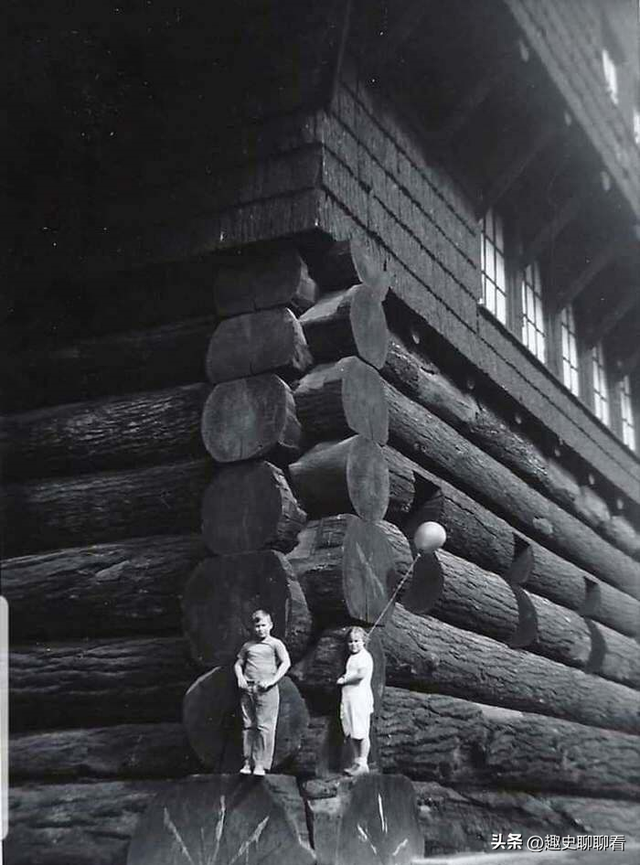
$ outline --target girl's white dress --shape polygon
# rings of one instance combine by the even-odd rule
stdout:
[[[349,655],[346,663],[345,676],[349,677],[354,673],[364,676],[359,683],[342,685],[340,715],[344,736],[356,739],[363,739],[369,735],[370,717],[373,710],[373,695],[371,687],[371,681],[373,670],[373,659],[369,652],[363,648],[358,653]]]

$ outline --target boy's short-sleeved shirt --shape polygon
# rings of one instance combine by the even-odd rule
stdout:
[[[276,672],[279,665],[288,659],[288,654],[284,643],[277,638],[269,636],[262,640],[249,640],[241,648],[238,654],[238,659],[243,665],[243,673],[248,682],[258,682],[272,677]]]

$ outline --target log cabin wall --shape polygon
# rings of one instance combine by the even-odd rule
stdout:
[[[223,109],[185,76],[166,119],[138,187],[129,184],[141,167],[125,155],[83,207],[91,226],[59,225],[55,251],[45,246],[26,208],[20,216],[25,245],[38,265],[26,268],[32,300],[19,299],[22,332],[45,347],[22,352],[6,390],[7,494],[3,590],[12,606],[12,862],[124,862],[129,838],[152,794],[177,777],[202,770],[180,724],[183,695],[202,671],[188,657],[179,602],[188,578],[211,559],[254,554],[205,546],[199,532],[210,480],[223,480],[200,437],[203,410],[217,372],[204,366],[210,337],[247,310],[219,310],[221,275],[232,262],[264,260],[264,240],[304,257],[322,292],[315,317],[358,282],[384,294],[389,346],[383,366],[359,356],[382,387],[390,437],[371,435],[373,420],[353,429],[330,394],[314,405],[300,368],[288,380],[305,434],[302,455],[275,461],[311,519],[305,527],[293,501],[294,529],[275,555],[287,574],[297,573],[313,618],[313,644],[306,631],[291,680],[304,696],[311,716],[294,759],[283,767],[303,780],[335,768],[335,733],[327,708],[340,659],[339,630],[347,621],[372,622],[336,594],[319,598],[312,571],[319,564],[322,520],[332,530],[322,555],[337,558],[353,504],[348,482],[327,494],[326,475],[342,478],[356,448],[382,450],[389,475],[389,508],[363,517],[386,533],[398,573],[409,565],[407,536],[420,519],[440,519],[449,537],[438,558],[442,584],[437,594],[410,589],[379,636],[386,660],[386,687],[378,689],[376,760],[384,772],[407,774],[417,792],[426,853],[488,850],[492,832],[637,834],[639,669],[638,461],[480,307],[480,239],[474,199],[430,153],[389,89],[383,94],[350,44],[330,107],[327,102],[343,18],[327,6],[319,17],[330,35],[327,54],[309,61],[309,42],[293,40],[259,90],[234,81]],[[338,330],[337,350],[313,341],[314,314],[293,305],[316,359],[307,379],[359,352],[351,335]],[[327,266],[335,241],[359,243],[371,265],[342,283]],[[265,66],[279,56],[278,22],[257,21],[246,50],[264,33]],[[169,51],[171,64],[191,51],[193,20]],[[198,95],[183,110],[201,134],[196,146],[177,109],[186,90]],[[292,84],[292,68],[309,71]],[[381,468],[370,483],[379,491]],[[297,27],[312,27],[302,13]]]

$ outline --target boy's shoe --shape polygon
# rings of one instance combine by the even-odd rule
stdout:
[[[253,775],[256,776],[265,776],[266,772],[264,768],[260,766],[255,766],[253,771]]]
[[[252,772],[250,764],[246,761],[245,763],[239,771],[240,774],[246,775],[250,775]]]
[[[352,766],[348,767],[344,770],[344,774],[353,777],[360,775],[369,773],[369,769],[367,764],[361,763],[354,763]]]
[[[356,764],[352,764],[352,765],[343,769],[343,774],[350,776],[357,774],[358,769],[358,765]]]

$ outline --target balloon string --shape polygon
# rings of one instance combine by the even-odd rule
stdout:
[[[418,552],[406,573],[395,589],[385,606],[375,621],[368,633],[367,640],[371,637],[371,635],[382,619],[394,601],[396,597],[406,582],[413,573],[415,565],[420,557],[421,553]]]

